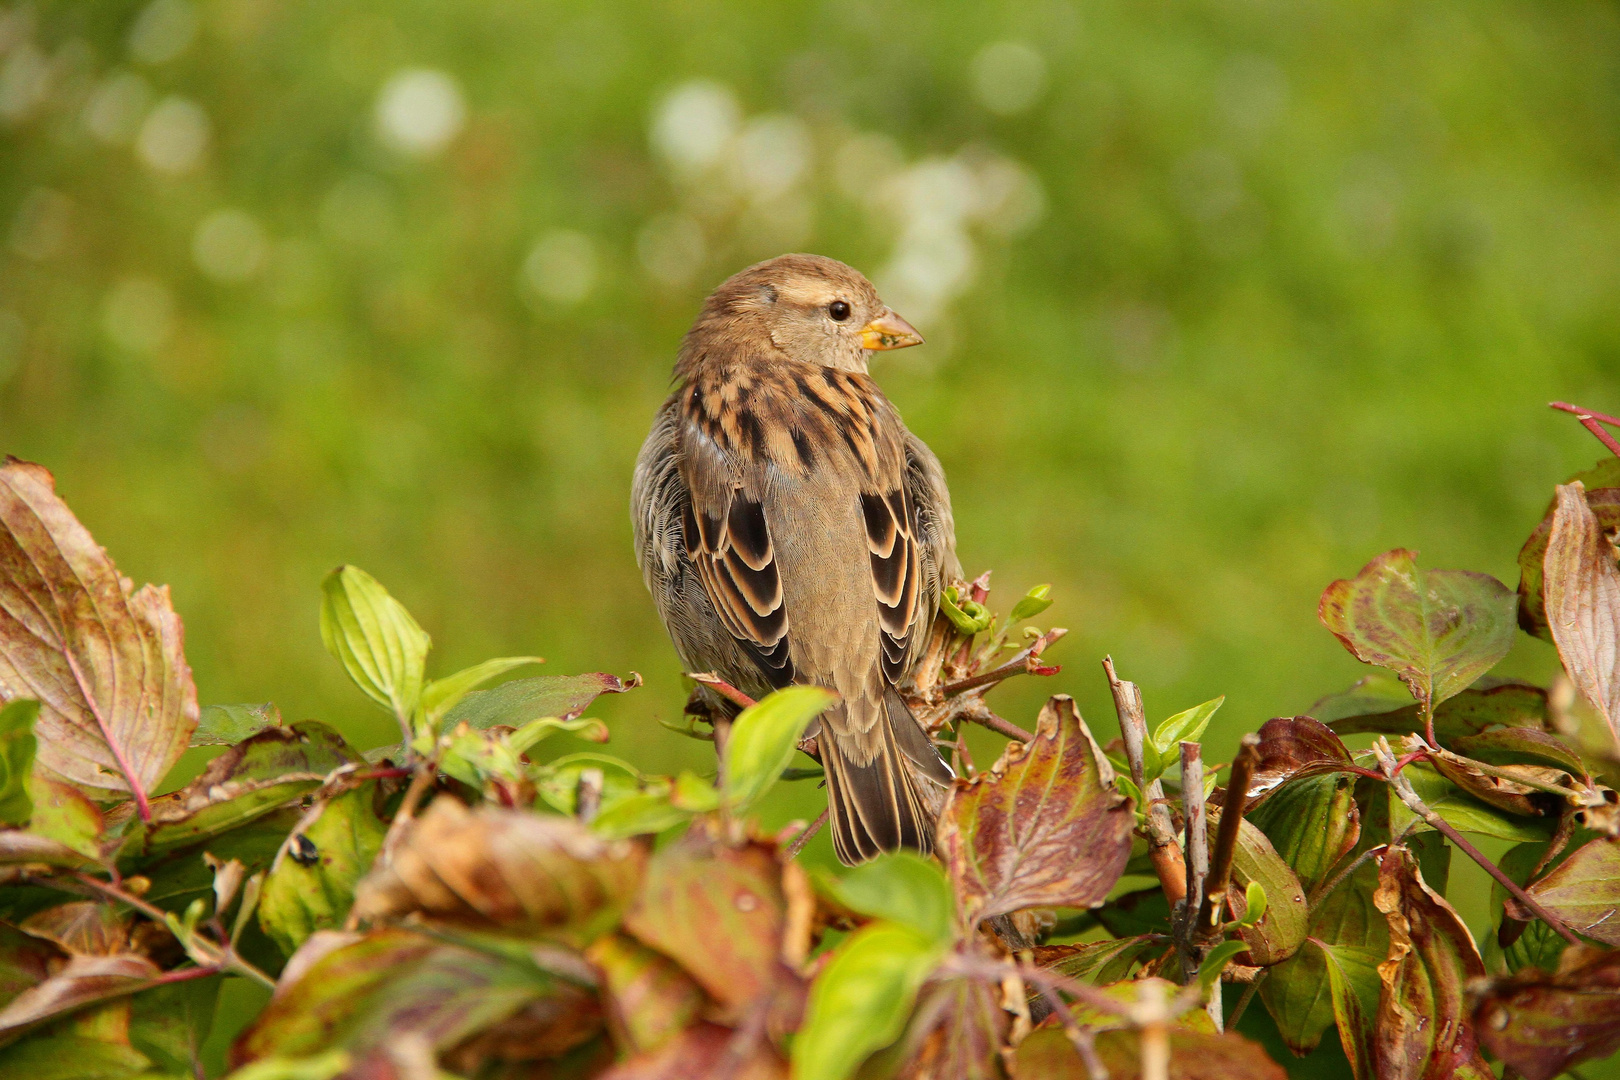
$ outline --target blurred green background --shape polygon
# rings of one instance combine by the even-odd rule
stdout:
[[[655,725],[678,717],[686,690],[632,559],[627,504],[632,460],[667,386],[675,347],[705,292],[743,264],[791,249],[823,252],[863,268],[929,344],[875,360],[875,375],[947,466],[966,567],[996,569],[997,599],[1052,581],[1063,674],[999,691],[1003,714],[1027,723],[1047,691],[1073,692],[1101,737],[1115,732],[1098,661],[1110,651],[1159,717],[1224,692],[1211,757],[1271,715],[1294,713],[1363,673],[1314,618],[1321,587],[1397,544],[1421,550],[1425,565],[1487,570],[1514,585],[1516,552],[1558,481],[1602,451],[1550,398],[1620,412],[1620,19],[1612,3],[1116,2],[1003,4],[833,0],[801,4],[79,0],[0,5],[0,450],[47,464],[76,512],[132,578],[171,584],[203,702],[277,700],[288,717],[329,719],[368,747],[390,739],[392,722],[355,692],[318,643],[318,580],[340,562],[377,574],[434,635],[436,674],[497,654],[542,653],[551,672],[641,671],[646,688],[599,704],[620,752],[657,771],[704,764],[708,751]],[[1545,677],[1553,652],[1526,638],[1504,670]],[[776,795],[775,817],[815,813],[822,796],[803,784]]]

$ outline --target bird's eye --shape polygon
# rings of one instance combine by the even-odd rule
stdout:
[[[831,303],[828,308],[828,312],[833,320],[841,322],[846,320],[850,317],[851,311],[850,305],[846,302],[841,300],[836,300]]]

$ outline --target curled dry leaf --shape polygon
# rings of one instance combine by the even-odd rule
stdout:
[[[65,965],[42,982],[19,993],[0,1012],[0,1046],[10,1043],[38,1025],[91,1004],[134,992],[162,973],[158,966],[143,956],[123,953],[109,956],[72,955]]]
[[[1354,579],[1334,581],[1322,594],[1318,613],[1321,621],[1357,659],[1394,671],[1419,702],[1435,706],[1463,690],[1507,655],[1516,631],[1514,596],[1490,574],[1450,570],[1425,571],[1416,565],[1416,552],[1396,548],[1370,561]]]
[[[71,955],[110,956],[129,951],[131,919],[127,912],[120,913],[110,904],[88,901],[64,904],[35,913],[21,922],[20,927],[29,934],[53,942]]]
[[[1492,766],[1492,773],[1482,770],[1478,761],[1437,748],[1430,755],[1429,760],[1437,771],[1458,787],[1481,801],[1510,813],[1529,817],[1556,815],[1562,802],[1578,802],[1579,798],[1574,782],[1563,770],[1536,765],[1519,765]],[[1547,792],[1538,784],[1565,788],[1569,794],[1563,797]]]
[[[439,797],[410,828],[387,866],[374,870],[357,886],[354,912],[360,919],[377,920],[419,913],[430,918],[475,927],[542,935],[578,945],[587,944],[614,923],[640,881],[645,857],[642,847],[626,841],[606,841],[575,820],[484,805],[472,810],[451,797]]]
[[[1526,1080],[1552,1080],[1582,1062],[1606,1058],[1620,1049],[1620,952],[1581,947],[1567,949],[1555,974],[1536,969],[1526,969],[1510,977],[1492,982],[1477,995],[1473,1018],[1482,1045]]]
[[[1453,908],[1425,884],[1414,857],[1405,847],[1392,847],[1381,857],[1379,882],[1372,901],[1388,922],[1390,955],[1378,966],[1381,988],[1371,1047],[1377,1077],[1397,1080],[1454,1076],[1459,1069],[1475,1068],[1482,1077],[1490,1074],[1480,1054],[1466,999],[1466,984],[1485,975],[1484,964],[1466,926]]]
[[[1518,591],[1519,612],[1518,619],[1521,629],[1550,643],[1554,640],[1549,628],[1544,593],[1544,563],[1549,540],[1558,505],[1557,495],[1548,504],[1544,516],[1531,533],[1518,556],[1521,575]],[[1612,469],[1607,477],[1593,475],[1598,470],[1589,470],[1572,478],[1571,483],[1579,481],[1585,489],[1585,499],[1603,533],[1611,533],[1620,526],[1620,488],[1605,486],[1613,480]]]
[[[1287,781],[1337,772],[1347,772],[1355,767],[1352,756],[1334,731],[1310,716],[1298,716],[1290,718],[1273,718],[1261,726],[1257,750],[1260,758],[1247,792],[1250,807]]]
[[[183,625],[171,606],[167,587],[133,587],[55,492],[51,473],[37,465],[8,458],[0,468],[0,702],[19,697],[37,698],[42,704],[35,727],[38,743],[36,766],[100,796],[132,794],[144,816],[148,792],[159,783],[183,752],[198,721],[197,693],[183,651]]]
[[[1564,665],[1577,689],[1602,715],[1616,739],[1620,741],[1620,568],[1616,562],[1616,552],[1585,499],[1583,486],[1578,482],[1557,487],[1556,506],[1544,560],[1544,582],[1547,623]]]
[[[1033,906],[1090,908],[1104,902],[1129,858],[1134,819],[1129,800],[1115,789],[1112,768],[1089,732],[1071,698],[1061,695],[1051,698],[1038,717],[1036,736],[1031,743],[1011,742],[996,764],[970,781],[957,781],[940,820],[937,849],[946,863],[963,910],[971,920],[982,920]]]

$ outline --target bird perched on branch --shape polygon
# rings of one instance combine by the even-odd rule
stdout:
[[[688,671],[713,671],[755,699],[789,683],[817,684],[836,691],[842,700],[818,720],[817,747],[825,771],[834,844],[840,860],[850,865],[899,847],[931,851],[935,815],[953,775],[896,691],[923,649],[945,583],[960,578],[948,490],[938,459],[904,422],[866,370],[872,352],[921,344],[918,332],[884,304],[864,275],[830,258],[795,253],[739,271],[712,293],[682,344],[675,367],[676,389],[660,410],[637,461],[632,498],[638,564]]]

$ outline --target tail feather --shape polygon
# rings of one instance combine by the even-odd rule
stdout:
[[[831,830],[837,855],[846,866],[867,861],[882,852],[905,848],[928,854],[932,851],[938,799],[917,790],[916,774],[922,774],[930,788],[944,786],[934,773],[942,773],[947,782],[951,773],[897,696],[878,727],[881,731],[877,752],[866,765],[856,764],[827,724],[823,725],[820,749],[828,789]],[[912,761],[923,748],[939,765]]]

